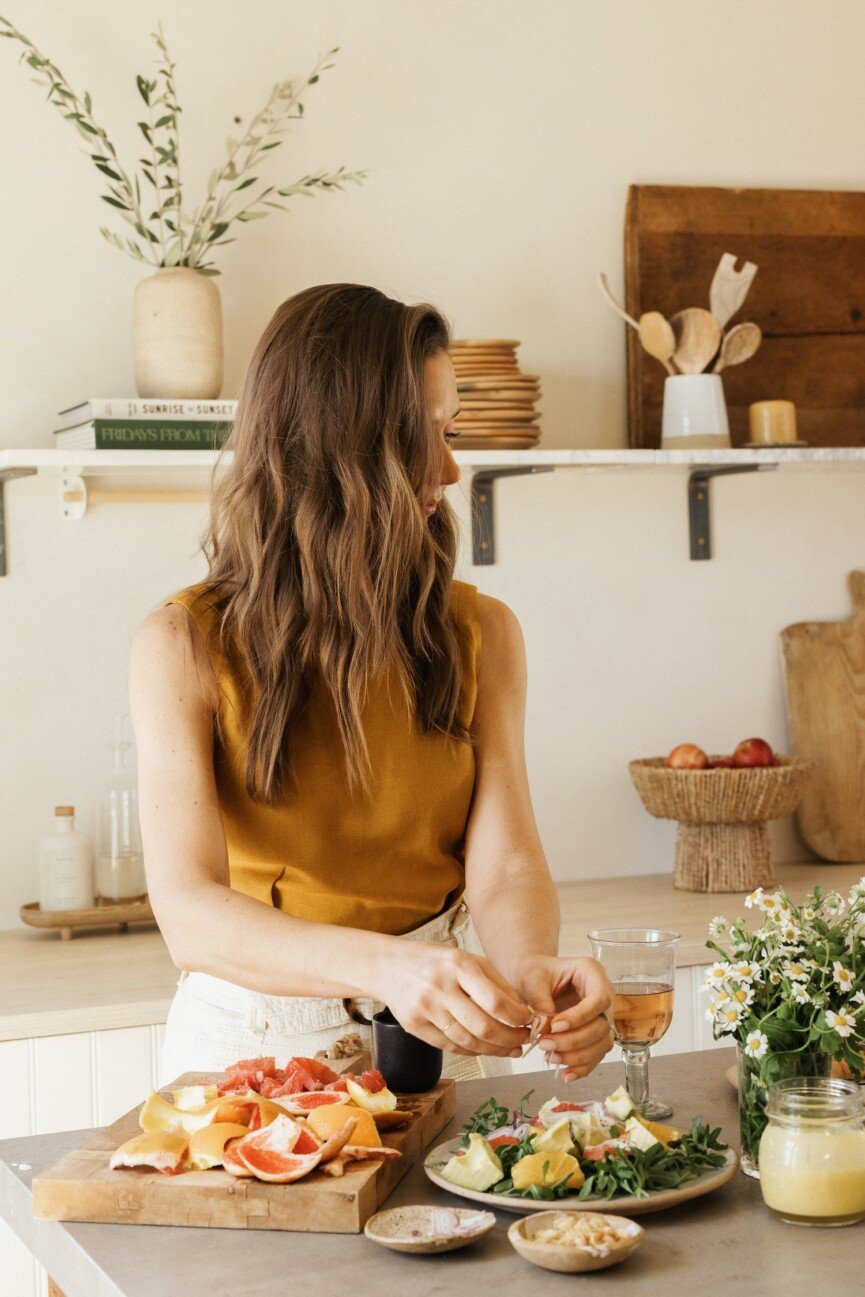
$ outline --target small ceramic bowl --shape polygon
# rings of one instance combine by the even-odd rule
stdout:
[[[496,1216],[490,1211],[422,1206],[407,1206],[380,1211],[368,1219],[364,1228],[365,1237],[394,1251],[423,1254],[452,1251],[466,1246],[485,1236],[495,1228]]]
[[[535,1241],[534,1237],[539,1231],[556,1224],[560,1216],[576,1217],[580,1213],[567,1213],[551,1210],[521,1218],[508,1228],[508,1237],[515,1250],[525,1259],[539,1267],[558,1272],[574,1273],[598,1270],[612,1266],[624,1260],[639,1244],[645,1236],[645,1230],[634,1221],[622,1216],[603,1215],[603,1220],[624,1237],[607,1249],[590,1250],[586,1247]]]

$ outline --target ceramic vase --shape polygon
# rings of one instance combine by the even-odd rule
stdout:
[[[136,285],[133,302],[133,345],[136,388],[140,397],[211,399],[220,396],[223,374],[223,337],[220,293],[213,279],[187,267],[160,268]]]
[[[721,449],[730,447],[730,436],[724,392],[721,376],[717,374],[684,374],[667,377],[665,381],[662,421],[662,449]]]
[[[741,1168],[745,1174],[759,1179],[759,1165],[758,1156],[760,1140],[767,1123],[766,1107],[769,1088],[775,1081],[793,1077],[827,1077],[831,1075],[832,1059],[830,1053],[801,1051],[783,1052],[768,1051],[761,1059],[749,1057],[740,1045],[738,1052],[738,1065]]]

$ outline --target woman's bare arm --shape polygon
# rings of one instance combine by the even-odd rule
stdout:
[[[216,683],[199,633],[186,609],[171,604],[149,615],[136,634],[130,663],[130,700],[138,753],[141,824],[149,893],[153,908],[174,962],[181,968],[208,973],[265,994],[320,997],[365,996],[389,1003],[403,1024],[432,1043],[473,1053],[507,1053],[519,1046],[526,1034],[502,1023],[526,1022],[526,1009],[506,983],[471,954],[432,943],[407,942],[388,935],[299,920],[230,889],[226,843],[218,801],[213,759]],[[441,1033],[451,1020],[462,1024],[459,1042]]]

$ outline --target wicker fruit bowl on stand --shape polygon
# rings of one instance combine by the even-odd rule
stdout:
[[[777,766],[685,770],[668,768],[663,757],[640,759],[628,763],[632,779],[645,808],[655,817],[675,820],[679,823],[673,884],[679,889],[709,892],[737,892],[775,885],[767,821],[791,815],[798,805],[812,766],[803,759],[779,756]]]

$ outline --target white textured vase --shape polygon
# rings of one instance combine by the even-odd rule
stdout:
[[[731,447],[729,428],[722,380],[720,374],[702,373],[693,375],[682,374],[669,377],[665,380],[662,420],[662,449],[721,449]]]
[[[220,293],[212,279],[189,267],[160,268],[136,285],[133,301],[133,345],[136,388],[139,396],[210,399],[220,396],[223,374],[223,337]]]

